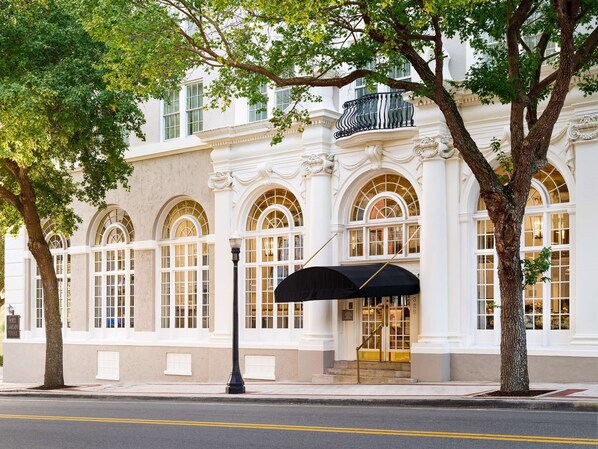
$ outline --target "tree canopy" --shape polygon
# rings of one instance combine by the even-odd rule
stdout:
[[[101,63],[106,47],[93,39],[69,9],[69,5],[54,0],[26,1],[0,1],[0,136],[0,231],[18,232],[21,225],[25,224],[29,249],[36,261],[41,274],[44,297],[44,318],[46,330],[46,366],[44,384],[47,388],[63,386],[61,325],[57,282],[52,259],[41,224],[46,219],[51,220],[54,231],[70,235],[79,220],[71,205],[76,199],[102,207],[106,191],[126,182],[132,168],[123,158],[127,146],[123,137],[133,132],[140,136],[143,116],[138,107],[139,98],[134,93],[108,88],[104,78],[106,73]]]
[[[213,105],[227,106],[233,97],[246,96],[252,104],[266,100],[258,87],[264,83],[279,86],[291,86],[294,103],[313,98],[310,86],[346,86],[359,78],[412,92],[412,97],[426,97],[434,101],[442,113],[455,146],[475,176],[495,229],[501,297],[501,390],[512,391],[528,390],[526,337],[523,318],[521,285],[525,285],[520,260],[521,225],[532,176],[546,164],[550,136],[573,82],[588,94],[597,89],[598,3],[594,0],[313,0],[308,2],[295,0],[78,0],[88,29],[109,46],[106,61],[112,83],[150,96],[175,85],[195,66],[217,70],[218,78],[207,87]],[[458,107],[458,98],[465,93],[475,94],[483,102],[499,102],[510,106],[510,156],[513,171],[507,183],[503,183],[470,134]],[[449,41],[465,41],[478,56],[458,81],[445,78]],[[295,107],[285,115],[278,111],[273,118],[280,130],[291,125],[293,120],[308,120],[307,112]],[[393,78],[393,67],[408,61],[415,73],[411,80]]]

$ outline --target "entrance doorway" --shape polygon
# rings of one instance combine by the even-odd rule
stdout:
[[[361,342],[365,342],[358,355],[361,360],[371,360],[393,362],[406,362],[410,360],[410,312],[407,296],[393,296],[389,297],[374,297],[364,298],[361,310]]]

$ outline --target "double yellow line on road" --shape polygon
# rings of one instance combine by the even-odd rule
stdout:
[[[228,422],[220,422],[177,420],[122,418],[114,418],[67,416],[0,414],[0,420],[65,421],[87,423],[97,423],[143,425],[201,427],[263,430],[337,433],[371,435],[422,438],[440,438],[522,442],[598,446],[598,439],[592,438],[560,437],[531,435],[497,434],[406,430],[317,426],[306,426],[275,424]]]

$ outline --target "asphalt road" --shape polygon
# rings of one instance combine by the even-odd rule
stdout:
[[[0,401],[0,449],[56,449],[185,448],[217,449],[234,448],[312,449],[389,448],[405,449],[532,448],[598,447],[598,414],[587,412],[552,412],[548,411],[382,407],[370,406],[340,406],[195,403],[191,402],[51,399],[35,399],[2,397]]]

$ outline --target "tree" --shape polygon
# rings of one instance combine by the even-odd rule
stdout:
[[[58,286],[51,253],[42,230],[42,220],[51,219],[55,231],[70,234],[79,220],[70,205],[75,199],[101,206],[106,191],[126,181],[132,169],[123,156],[126,147],[122,134],[133,132],[141,135],[140,128],[143,119],[132,94],[108,90],[103,78],[104,72],[99,64],[105,49],[104,45],[94,41],[70,12],[52,0],[40,2],[18,1],[0,2],[0,90],[0,230],[15,232],[24,224],[28,238],[28,247],[39,268],[43,287],[46,348],[44,388],[56,388],[64,385],[62,335]]]
[[[112,70],[109,76],[113,84],[150,93],[182,78],[186,71],[198,65],[218,70],[218,78],[209,87],[213,105],[228,105],[232,97],[247,96],[253,104],[264,100],[257,87],[265,82],[278,86],[291,86],[295,102],[310,96],[309,86],[345,86],[359,78],[412,92],[414,97],[426,97],[433,100],[442,113],[456,148],[475,176],[494,226],[501,296],[501,391],[520,392],[529,390],[526,338],[522,304],[523,273],[520,258],[520,240],[523,214],[533,175],[546,164],[550,137],[575,75],[582,79],[576,83],[588,93],[596,89],[598,82],[590,67],[598,61],[597,1],[589,0],[316,0],[309,2],[294,0],[105,0],[100,3],[82,0],[88,28],[109,46],[107,64]],[[510,140],[512,172],[506,183],[497,175],[470,134],[457,106],[456,96],[467,91],[477,94],[483,103],[498,102],[510,105]],[[459,83],[444,79],[445,42],[454,37],[468,42],[482,57]],[[411,81],[392,79],[391,68],[407,60],[420,79]],[[274,119],[280,130],[291,125],[292,120],[308,121],[307,113],[296,108],[285,115],[278,113]],[[367,64],[376,60],[375,68]]]

